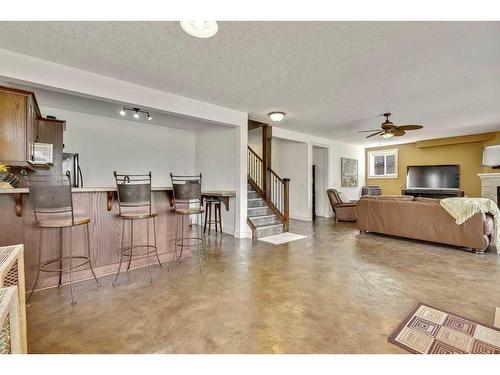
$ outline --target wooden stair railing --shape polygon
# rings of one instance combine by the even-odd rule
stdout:
[[[265,172],[263,166],[263,159],[253,150],[248,146],[248,175],[256,184],[260,191],[264,191]]]
[[[289,221],[289,178],[281,178],[275,171],[270,168],[268,168],[270,175],[269,200],[272,204],[278,210],[282,216],[285,231],[288,231]]]
[[[274,171],[268,167],[266,172],[263,167],[263,159],[248,146],[248,180],[250,184],[266,202],[279,220],[283,223],[284,231],[288,231],[289,225],[289,178],[282,178]],[[265,181],[269,175],[269,183],[265,185]]]

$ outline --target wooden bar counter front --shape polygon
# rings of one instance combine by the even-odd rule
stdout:
[[[90,242],[92,263],[98,277],[116,272],[118,268],[119,256],[119,248],[121,244],[121,222],[118,216],[118,206],[116,199],[112,200],[113,194],[116,198],[115,188],[73,188],[73,195],[75,214],[90,217]],[[35,223],[34,214],[27,189],[0,189],[0,245],[4,246],[24,243],[25,257],[26,289],[29,290],[32,286],[36,275],[39,235]],[[162,263],[172,259],[174,251],[174,211],[172,205],[172,195],[171,188],[152,188],[152,195],[153,210],[158,213],[156,223],[158,250]],[[42,260],[58,257],[60,249],[60,230],[54,229],[45,232],[43,238]],[[73,255],[85,254],[85,228],[74,227],[73,232]],[[146,222],[137,222],[134,226],[134,244],[146,244]],[[42,273],[38,285],[39,289],[58,285],[58,273]],[[90,269],[86,266],[74,273],[74,280],[83,280],[91,277]],[[147,265],[147,259],[139,259],[132,262],[131,268],[137,268]],[[67,255],[68,243],[68,233],[66,228],[63,238],[63,250]],[[22,196],[22,215],[15,211],[19,203],[19,196]],[[125,243],[130,243],[129,230],[125,230]],[[69,275],[63,274],[63,283],[68,281]]]

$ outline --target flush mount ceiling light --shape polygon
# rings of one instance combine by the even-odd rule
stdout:
[[[279,122],[283,120],[285,116],[285,113],[283,112],[272,112],[268,114],[269,118],[274,122]]]
[[[124,107],[119,112],[120,115],[124,117],[125,115],[126,117],[127,112],[133,112],[133,117],[137,119],[141,118],[140,117],[140,113],[145,114],[147,119],[152,121],[152,117],[149,112],[141,110],[141,109],[136,107],[132,108]]]
[[[180,21],[181,26],[184,31],[190,35],[195,37],[202,38],[207,38],[211,37],[217,33],[218,29],[218,25],[216,21]]]

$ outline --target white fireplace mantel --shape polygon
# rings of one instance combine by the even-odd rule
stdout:
[[[481,197],[488,198],[494,201],[498,204],[497,199],[497,187],[500,186],[500,173],[481,173],[476,175],[478,175],[481,181]]]

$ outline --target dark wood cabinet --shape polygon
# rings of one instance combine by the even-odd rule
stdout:
[[[27,91],[6,87],[0,87],[0,162],[11,166],[30,167],[29,163],[33,158],[33,143],[35,143],[37,122],[41,115],[33,93]]]

